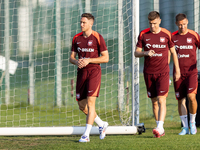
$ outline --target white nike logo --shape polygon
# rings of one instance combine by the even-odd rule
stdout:
[[[189,90],[192,90],[194,88],[189,88]]]
[[[176,42],[178,42],[178,40],[173,41]]]
[[[146,41],[149,41],[151,39],[146,39]]]
[[[164,91],[160,91],[160,93],[166,92]]]
[[[80,44],[82,42],[77,42],[77,44]]]
[[[90,90],[92,91],[88,91],[88,93],[90,93],[94,90]]]

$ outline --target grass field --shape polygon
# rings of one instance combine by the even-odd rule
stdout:
[[[145,122],[146,132],[139,135],[107,135],[104,140],[100,140],[98,135],[90,135],[90,143],[79,143],[78,141],[81,135],[63,136],[34,136],[4,137],[0,137],[0,149],[16,150],[20,149],[29,150],[35,149],[40,150],[72,150],[76,149],[77,150],[81,149],[94,150],[94,149],[99,150],[139,150],[189,150],[187,149],[194,150],[200,150],[200,144],[199,140],[200,138],[200,134],[192,135],[179,136],[178,134],[181,130],[180,123],[173,124],[169,121],[165,122],[165,136],[158,138],[153,138],[152,129],[154,128],[153,123],[154,125],[154,118],[150,118]],[[197,129],[200,130],[200,128]]]

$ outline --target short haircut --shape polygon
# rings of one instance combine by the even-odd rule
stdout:
[[[94,22],[94,18],[95,19],[93,15],[89,13],[84,13],[80,16],[82,17],[86,17],[89,21],[91,18]]]
[[[151,11],[148,15],[148,20],[151,21],[157,19],[155,18],[160,18],[160,16],[159,12],[155,11]]]
[[[180,13],[176,15],[176,22],[186,19],[187,19],[187,16],[185,14],[181,13]]]

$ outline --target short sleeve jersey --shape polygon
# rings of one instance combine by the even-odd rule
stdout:
[[[161,28],[161,30],[159,33],[155,34],[153,34],[150,30],[150,28],[144,29],[146,30],[141,31],[138,37],[137,47],[144,48],[144,51],[154,50],[155,52],[155,54],[151,57],[147,56],[143,57],[145,58],[144,63],[144,68],[143,72],[145,73],[152,74],[164,73],[169,72],[168,58],[168,54],[169,48],[173,47],[174,45],[171,38],[172,37],[171,32],[164,28]]]
[[[79,59],[83,58],[84,59],[91,58],[95,58],[99,57],[101,52],[107,50],[107,48],[104,40],[102,36],[98,32],[94,31],[92,31],[92,33],[89,37],[85,38],[83,35],[83,32],[76,34],[73,39],[72,44],[71,51],[78,53],[78,57]],[[89,64],[84,68],[88,68],[100,64]]]
[[[186,35],[181,35],[176,31],[172,33],[172,39],[175,45],[176,50],[178,58],[180,70],[181,73],[188,73],[197,72],[197,67],[196,50],[198,48],[200,48],[200,38],[198,34],[195,31],[188,29],[188,33],[184,34]]]

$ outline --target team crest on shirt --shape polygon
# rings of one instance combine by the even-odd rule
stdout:
[[[165,41],[165,37],[160,37],[160,42],[164,43]]]
[[[76,95],[76,99],[79,99],[80,98],[80,94],[78,92]]]
[[[147,93],[148,97],[151,97],[151,93],[148,91]]]
[[[187,43],[192,43],[192,38],[187,38]]]
[[[180,92],[177,92],[175,93],[177,98],[180,96],[179,93]]]
[[[88,46],[92,46],[93,42],[93,40],[89,40],[88,42]]]

